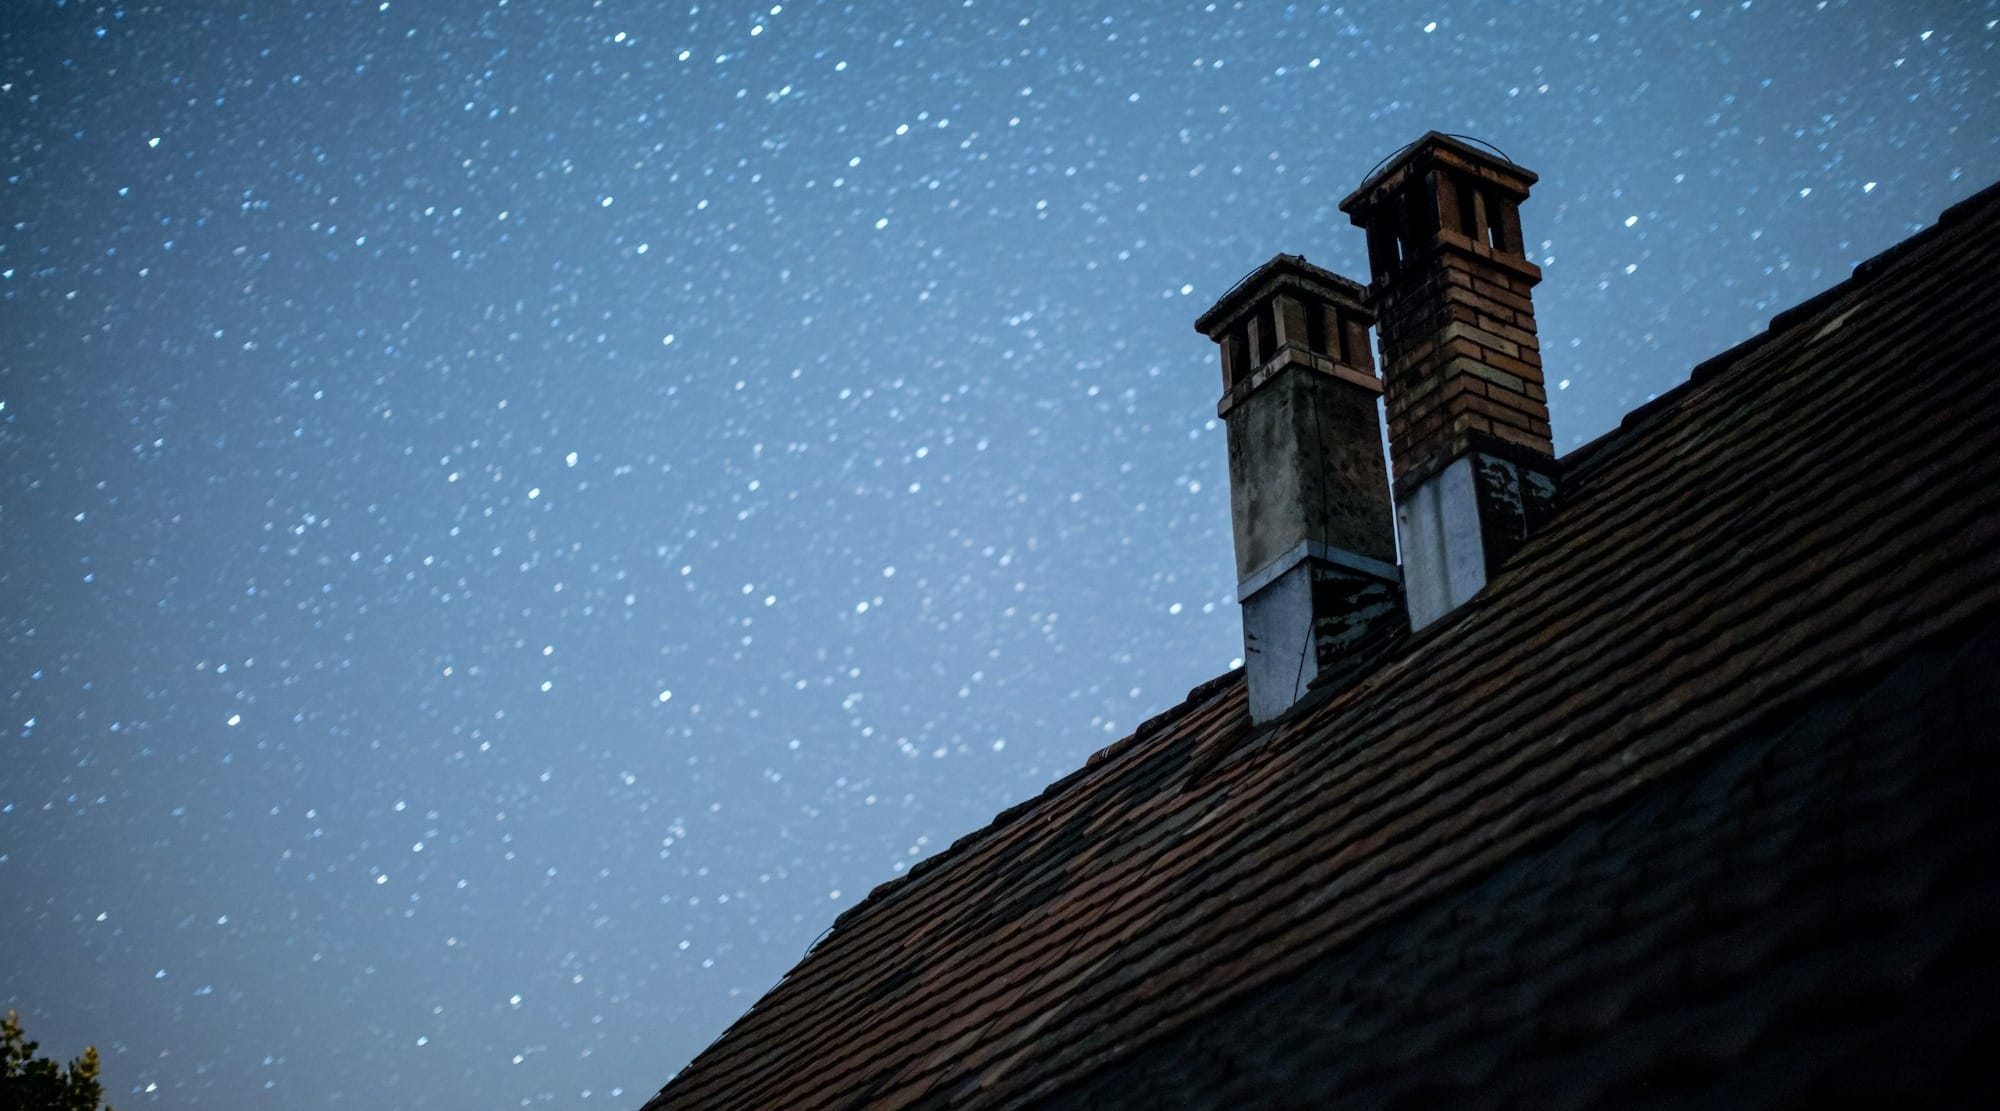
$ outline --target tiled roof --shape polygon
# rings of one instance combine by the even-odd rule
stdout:
[[[1976,1014],[1953,1037],[1995,1033],[1997,848],[1995,672],[2000,625],[2000,363],[1995,359],[2000,186],[1723,355],[1563,463],[1563,509],[1475,599],[1262,730],[1249,726],[1240,676],[1231,673],[848,912],[802,963],[647,1106],[731,1108],[1229,1102],[1281,1090],[1309,1103],[1338,1095],[1366,1104],[1615,1102],[1687,1089],[1767,1104],[1862,1069],[1811,1040],[1823,1026],[1859,1046],[1937,1024],[1952,998]],[[1940,1004],[1887,1024],[1931,988]]]
[[[1551,843],[1513,856],[1492,873],[1124,1057],[1039,1105],[1073,1107],[1202,1105],[1492,1108],[1851,1106],[1865,1094],[1875,1106],[1994,1106],[2000,1099],[1990,1051],[2000,1037],[2000,826],[1991,813],[2000,781],[2000,621],[1990,621],[1968,642],[1920,649],[1884,679],[1816,701],[1805,714],[1752,727],[1679,771],[1574,824]]]

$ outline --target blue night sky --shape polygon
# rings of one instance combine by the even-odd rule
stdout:
[[[0,911],[0,997],[55,1056],[97,1043],[119,1108],[636,1107],[787,970],[842,909],[1167,707],[1240,656],[1216,354],[1191,321],[1243,273],[1281,249],[1363,278],[1361,236],[1334,207],[1377,161],[1430,128],[1479,135],[1542,176],[1525,210],[1558,449],[1566,451],[2000,174],[1995,2],[1641,4],[735,3],[264,0],[148,6],[6,0],[0,18]]]

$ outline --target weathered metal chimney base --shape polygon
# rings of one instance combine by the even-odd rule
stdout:
[[[1300,551],[1283,570],[1247,581],[1239,594],[1242,610],[1251,720],[1269,721],[1299,701],[1314,681],[1379,628],[1378,622],[1401,622],[1397,568],[1315,545],[1317,552]]]
[[[1485,586],[1490,568],[1497,568],[1555,512],[1556,482],[1550,475],[1487,452],[1471,451],[1397,499],[1397,513],[1404,554],[1405,588],[1411,628],[1417,631],[1453,610]]]

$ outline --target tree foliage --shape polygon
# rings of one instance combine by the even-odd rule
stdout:
[[[65,1069],[53,1060],[35,1055],[39,1043],[26,1040],[18,1014],[10,1010],[0,1026],[0,1111],[111,1111],[100,1107],[102,1089],[98,1079],[99,1059],[95,1047],[87,1047],[82,1057],[71,1061]]]

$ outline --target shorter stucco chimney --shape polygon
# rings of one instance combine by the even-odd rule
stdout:
[[[1518,212],[1537,176],[1505,158],[1433,131],[1394,156],[1339,205],[1367,234],[1371,276],[1369,303],[1379,315],[1396,512],[1401,534],[1404,587],[1412,629],[1422,629],[1475,595],[1555,508],[1557,472],[1530,291],[1542,275],[1526,255]]]
[[[1227,426],[1232,515],[1251,715],[1259,723],[1274,718],[1299,700],[1311,683],[1365,636],[1375,622],[1396,611],[1398,578],[1394,528],[1381,446],[1379,402],[1382,386],[1374,371],[1368,328],[1373,319],[1358,284],[1291,255],[1279,255],[1248,275],[1197,321],[1195,327],[1221,346],[1224,392],[1216,410]]]

